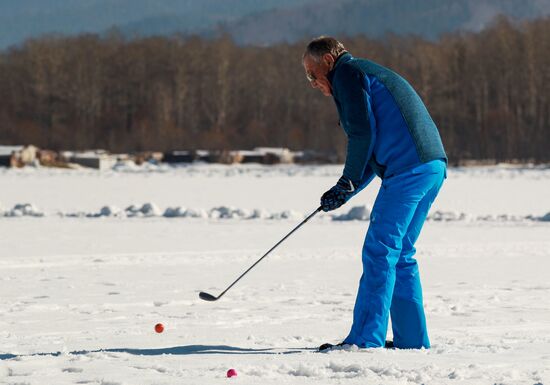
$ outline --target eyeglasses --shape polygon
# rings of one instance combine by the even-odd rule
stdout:
[[[311,82],[316,81],[317,79],[316,77],[312,72],[306,71],[306,77],[310,83]]]

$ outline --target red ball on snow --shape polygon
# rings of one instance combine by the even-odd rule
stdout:
[[[155,325],[155,331],[158,333],[162,333],[164,331],[164,327],[163,324],[159,323]]]
[[[227,372],[227,377],[229,378],[237,376],[237,373],[235,369],[229,369]]]

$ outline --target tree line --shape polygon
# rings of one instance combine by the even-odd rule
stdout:
[[[89,34],[74,37],[50,36],[26,41],[23,45],[0,52],[0,144],[32,144],[53,150],[103,148],[115,152],[185,149],[247,149],[258,146],[287,147],[296,150],[308,149],[344,155],[346,142],[331,98],[325,98],[309,86],[301,65],[301,56],[307,41],[263,47],[239,46],[228,36],[212,39],[187,36],[156,37],[128,39],[115,30],[105,36]],[[412,36],[390,36],[376,40],[361,36],[340,38],[353,55],[370,59],[393,69],[409,80],[423,98],[439,128],[451,162],[456,163],[468,159],[506,161],[514,160],[542,162],[550,162],[550,18],[517,24],[501,18],[482,32],[445,35],[435,42]]]

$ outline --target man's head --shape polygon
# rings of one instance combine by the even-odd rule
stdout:
[[[342,43],[331,37],[325,36],[321,36],[311,41],[307,46],[302,58],[302,62],[308,79],[312,87],[318,89],[326,96],[331,96],[332,92],[332,87],[326,75],[333,69],[335,62],[340,55],[346,51]]]

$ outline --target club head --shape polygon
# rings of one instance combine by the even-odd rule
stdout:
[[[200,291],[199,296],[202,300],[209,301],[216,301],[218,298],[212,295],[205,292],[201,292]]]

